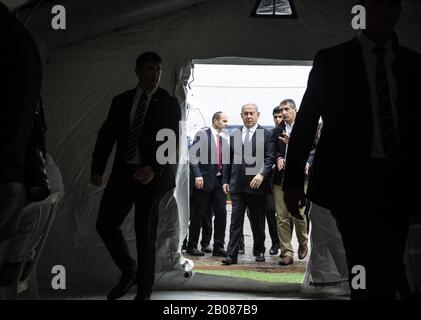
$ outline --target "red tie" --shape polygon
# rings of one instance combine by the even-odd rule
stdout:
[[[222,165],[222,138],[218,133],[217,137],[218,145],[217,144],[218,161],[218,173],[221,173]]]

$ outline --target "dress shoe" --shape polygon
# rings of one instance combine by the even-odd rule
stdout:
[[[226,258],[221,261],[223,265],[228,265],[237,264],[237,259],[235,258],[228,257]]]
[[[137,293],[135,297],[134,296],[134,301],[149,300],[151,300],[151,296],[152,295],[148,294]]]
[[[202,247],[201,250],[202,252],[207,253],[212,253],[212,249],[208,246],[204,247]]]
[[[228,255],[227,251],[222,248],[214,248],[212,252],[212,256],[227,257],[228,257]]]
[[[128,292],[132,285],[136,283],[137,278],[137,274],[136,270],[132,270],[132,271],[123,273],[118,284],[113,288],[107,296],[108,301],[109,300],[114,300],[119,298],[123,296]]]
[[[245,254],[245,249],[244,248],[240,248],[238,251],[239,254]]]
[[[200,251],[196,248],[187,248],[186,253],[193,256],[205,256],[205,253],[201,251]]]
[[[307,241],[303,242],[305,243],[299,245],[298,252],[298,258],[301,260],[305,258],[308,252],[308,248]]]
[[[279,250],[279,245],[275,244],[273,244],[269,251],[270,255],[277,255]]]
[[[288,265],[293,264],[293,258],[289,256],[282,256],[279,262],[279,265],[284,266]]]
[[[255,261],[258,262],[264,262],[265,260],[265,258],[264,253],[260,253],[256,256]]]

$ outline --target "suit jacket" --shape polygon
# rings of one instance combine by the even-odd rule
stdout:
[[[169,190],[175,186],[175,176],[169,164],[163,165],[159,164],[156,159],[156,153],[158,148],[163,142],[157,141],[156,136],[159,130],[166,128],[174,130],[178,142],[178,127],[181,116],[179,105],[175,97],[170,96],[166,90],[158,88],[151,98],[143,123],[140,134],[139,144],[142,166],[148,166],[152,167],[156,175],[159,175],[159,181],[160,191],[165,192]],[[117,173],[125,161],[124,156],[125,150],[129,136],[130,120],[131,109],[136,89],[133,89],[114,97],[106,120],[99,131],[92,159],[92,163],[91,172],[102,176],[105,170],[108,159],[115,142],[116,144],[116,151],[112,171],[112,175]]]
[[[199,162],[192,161],[192,157],[190,157],[191,181],[192,185],[194,186],[196,177],[202,177],[204,181],[203,191],[208,191],[212,190],[220,184],[217,178],[218,169],[217,160],[217,147],[210,128],[199,131],[196,135],[192,146],[190,150],[194,153]],[[229,151],[227,141],[222,138],[222,149],[223,155]],[[207,150],[207,157],[202,162],[200,157],[203,150]],[[206,154],[202,154],[202,158],[206,156]]]
[[[0,36],[2,43],[2,58],[0,64],[1,75],[4,80],[0,89],[1,94],[0,121],[0,183],[18,182],[23,183],[24,179],[25,155],[26,147],[31,131],[34,115],[37,105],[42,82],[42,65],[38,50],[30,34],[15,16],[10,12],[6,6],[0,3]]]
[[[373,134],[372,111],[368,81],[363,57],[358,39],[355,38],[347,42],[318,52],[315,57],[307,88],[293,130],[288,149],[288,159],[284,180],[284,190],[291,189],[303,190],[303,168],[311,148],[320,116],[323,121],[323,127],[314,157],[313,166],[310,176],[307,196],[315,203],[330,209],[339,208],[354,201],[359,194],[370,193],[365,187],[364,181],[370,164]],[[405,188],[408,193],[408,197],[415,196],[414,188],[409,188],[410,180],[420,181],[420,170],[414,170],[417,166],[416,150],[419,143],[419,123],[420,115],[419,96],[421,80],[420,54],[395,44],[393,48],[395,58],[393,69],[397,85],[398,99],[397,103],[399,136],[404,165],[399,173],[401,188]]]
[[[263,159],[258,159],[258,162],[247,164],[244,159],[242,140],[242,127],[234,131],[230,136],[230,159],[229,164],[223,164],[223,176],[222,178],[223,184],[229,183],[230,187],[231,193],[246,193],[260,195],[267,194],[270,183],[270,176],[272,172],[273,160],[273,145],[272,132],[258,125],[257,129],[262,130],[263,134],[258,136],[256,131],[251,138],[252,157],[257,157],[256,146],[263,146]],[[251,181],[258,172],[264,176],[264,180],[258,189],[250,189],[250,183]],[[254,174],[247,174],[246,168],[253,168],[259,166]]]
[[[274,128],[272,133],[273,137],[274,145],[274,162],[275,166],[273,169],[272,180],[273,184],[278,185],[282,185],[282,181],[284,172],[284,170],[278,170],[277,165],[277,160],[280,156],[281,157],[285,159],[286,144],[278,138],[285,129],[285,123],[283,120],[278,126]]]
[[[274,153],[274,165],[272,177],[273,184],[278,185],[282,185],[284,173],[285,169],[279,170],[277,168],[277,160],[279,157],[286,158],[286,145],[283,141],[279,139],[283,131],[286,131],[285,121],[282,121],[278,126],[273,129]],[[315,150],[316,144],[317,146],[317,141],[315,140],[307,162],[310,165],[312,165]],[[304,166],[303,169],[304,171]]]

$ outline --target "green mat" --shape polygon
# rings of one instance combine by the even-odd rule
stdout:
[[[304,273],[296,273],[298,272],[292,273],[285,272],[279,273],[272,273],[258,272],[238,270],[209,270],[203,269],[205,270],[198,270],[194,272],[201,273],[212,274],[216,275],[236,277],[250,279],[260,281],[272,282],[281,283],[301,283],[304,277]]]

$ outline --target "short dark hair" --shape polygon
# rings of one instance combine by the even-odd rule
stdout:
[[[279,114],[277,113],[281,113],[281,109],[280,106],[276,106],[273,110],[272,115]]]
[[[148,51],[150,52],[145,52],[139,55],[136,61],[136,68],[140,70],[141,70],[146,63],[151,62],[158,63],[162,63],[162,60],[160,56],[156,52]]]
[[[221,119],[221,115],[224,113],[221,111],[219,111],[215,113],[214,114],[212,117],[212,125],[216,119],[217,122],[218,121]]]

